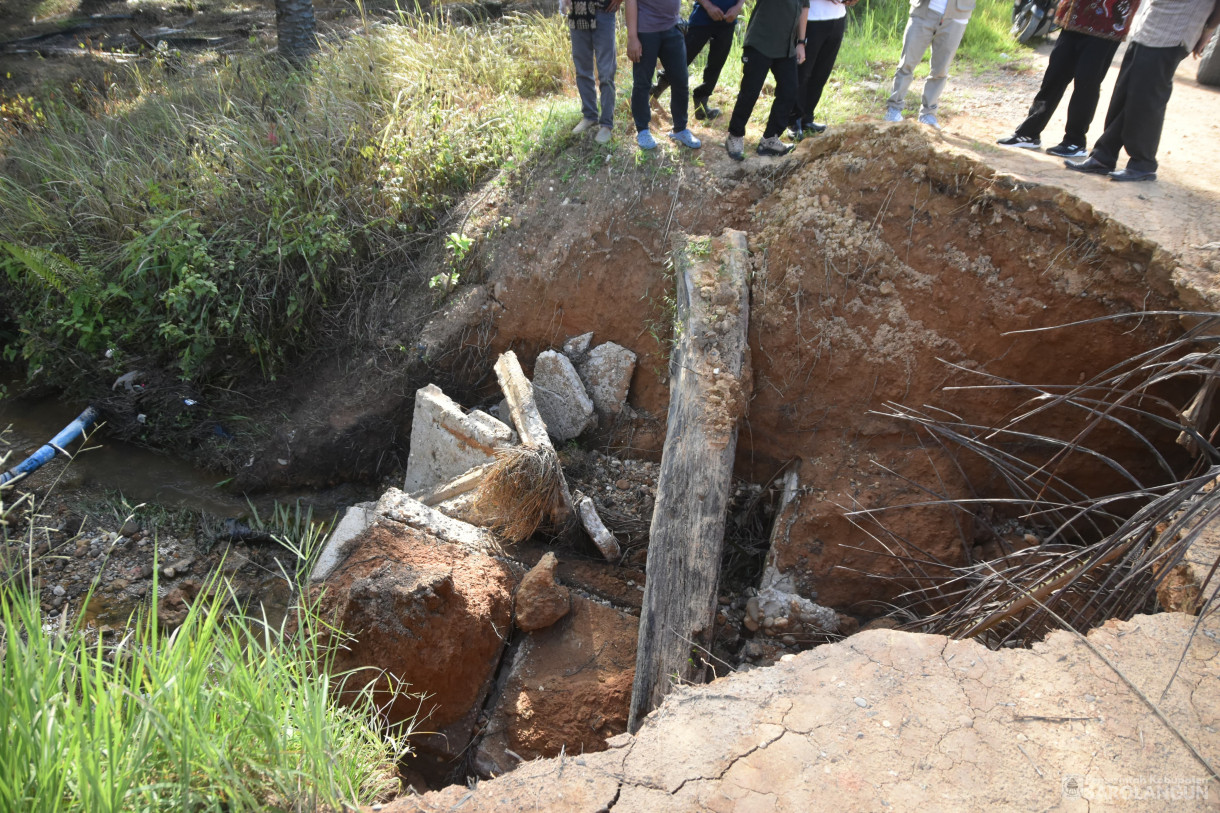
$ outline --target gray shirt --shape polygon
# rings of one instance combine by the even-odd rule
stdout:
[[[653,33],[666,31],[676,26],[680,20],[680,12],[681,0],[637,0],[637,33]]]
[[[1149,47],[1166,47],[1183,46],[1189,50],[1195,46],[1202,32],[1205,23],[1216,5],[1217,0],[1144,0],[1131,25],[1130,40]]]

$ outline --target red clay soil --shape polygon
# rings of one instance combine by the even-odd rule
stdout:
[[[865,611],[860,602],[891,598],[900,587],[871,577],[901,574],[900,563],[882,556],[870,534],[842,517],[846,510],[924,501],[930,490],[952,497],[997,493],[999,484],[973,460],[954,461],[881,411],[888,402],[943,409],[980,423],[999,421],[1021,402],[1012,392],[946,390],[946,386],[983,383],[982,374],[1024,383],[1075,384],[1181,331],[1175,320],[1130,318],[1047,332],[1011,334],[1113,315],[1174,307],[1170,259],[1153,244],[1056,188],[1020,183],[934,145],[932,136],[911,125],[854,125],[803,143],[790,157],[732,163],[714,145],[701,151],[704,167],[661,157],[650,173],[620,169],[615,163],[575,181],[543,176],[525,191],[511,230],[495,245],[489,285],[499,305],[491,351],[514,347],[527,365],[533,355],[587,330],[641,354],[629,399],[636,418],[605,429],[600,439],[630,455],[657,457],[661,446],[668,394],[666,373],[672,275],[667,258],[674,234],[715,235],[730,227],[748,232],[753,268],[750,343],[754,375],[752,398],[739,442],[737,474],[764,483],[789,466],[799,466],[800,493],[785,521],[789,542],[777,548],[777,564],[796,573],[800,592],[828,605]],[[988,518],[937,508],[886,513],[888,530],[949,565],[964,562],[974,544],[995,538]],[[1116,485],[1108,473],[1078,457],[1062,468],[1087,492],[1100,493]],[[1036,430],[1057,437],[1071,436],[1074,415],[1050,412]],[[1142,452],[1116,436],[1107,451],[1139,470]]]

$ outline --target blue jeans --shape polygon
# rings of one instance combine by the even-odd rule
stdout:
[[[637,34],[642,48],[642,58],[633,65],[633,86],[631,98],[631,110],[637,130],[641,132],[648,129],[651,118],[649,96],[658,58],[669,81],[671,90],[671,111],[674,133],[687,129],[689,93],[686,58],[685,39],[679,28],[675,26],[665,31]]]
[[[596,15],[596,28],[592,30],[582,30],[570,29],[572,57],[576,75],[576,82],[581,102],[583,119],[596,120],[602,125],[612,127],[615,102],[616,49],[615,44],[616,14],[598,11]],[[600,89],[600,117],[598,113],[598,89]],[[596,63],[596,84],[593,76]]]

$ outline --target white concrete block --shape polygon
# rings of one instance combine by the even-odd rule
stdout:
[[[539,354],[535,363],[533,381],[534,398],[549,435],[555,440],[561,442],[575,438],[596,424],[594,405],[572,363],[567,357],[554,351],[545,351]]]
[[[311,581],[324,581],[335,568],[346,556],[354,539],[370,527],[376,519],[376,504],[372,502],[365,502],[350,506],[334,529],[316,563],[311,575]]]
[[[404,491],[414,493],[428,491],[476,466],[492,462],[495,447],[517,443],[516,434],[510,427],[484,412],[473,411],[468,414],[436,386],[431,384],[417,391]]]
[[[472,552],[496,556],[501,550],[496,537],[489,531],[450,517],[435,509],[429,507],[399,490],[391,488],[382,495],[375,508],[377,516],[401,523],[428,533],[446,542],[458,545]]]
[[[594,348],[580,367],[580,376],[598,412],[605,415],[617,415],[625,405],[632,376],[636,365],[637,357],[635,353],[613,342],[606,342]]]

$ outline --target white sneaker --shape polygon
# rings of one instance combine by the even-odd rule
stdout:
[[[578,135],[584,133],[598,124],[596,120],[586,118],[581,120],[573,129],[571,132]]]
[[[605,144],[609,143],[612,137],[612,127],[604,125],[602,125],[594,137],[594,141],[599,144]]]
[[[887,122],[901,122],[903,118],[900,108],[887,107],[884,119]]]
[[[938,130],[941,129],[936,116],[930,113],[920,115],[918,120],[920,124],[926,125]]]

